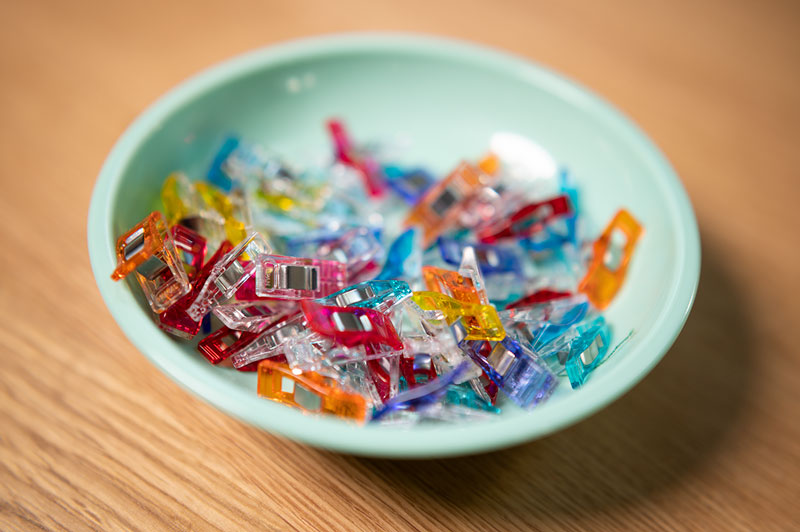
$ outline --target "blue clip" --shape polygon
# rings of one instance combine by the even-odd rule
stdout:
[[[201,332],[206,335],[211,333],[212,329],[211,316],[211,314],[207,314],[203,319],[201,323]]]
[[[560,168],[558,177],[560,192],[568,196],[574,212],[580,212],[579,203],[579,191],[570,172],[566,167]]]
[[[479,243],[468,243],[441,236],[437,241],[442,259],[447,263],[458,267],[462,259],[464,247],[469,246],[473,247],[482,273],[486,276],[495,274],[512,273],[518,276],[522,276],[522,256],[516,248],[512,247]]]
[[[558,384],[558,379],[538,356],[509,337],[507,337],[501,342],[497,342],[492,348],[490,342],[462,340],[459,345],[486,373],[514,403],[523,408],[530,409],[549,398]]]
[[[544,226],[542,230],[532,235],[519,240],[520,244],[524,249],[535,252],[541,252],[559,248],[566,243],[575,243],[577,238],[576,233],[576,229],[577,215],[559,217],[551,221]]]
[[[585,296],[579,295],[568,298],[555,300],[533,306],[508,309],[498,312],[506,330],[534,352],[539,353],[552,342],[563,335],[572,327],[584,319],[589,310],[589,304]]]
[[[437,404],[447,392],[449,386],[453,383],[467,370],[468,362],[465,361],[450,372],[437,378],[415,387],[399,393],[393,398],[384,403],[383,407],[377,410],[371,420],[377,420],[392,412],[412,410],[418,411]]]
[[[422,254],[420,244],[419,231],[412,227],[397,237],[390,247],[387,254],[387,258],[382,270],[375,280],[396,279],[410,280],[419,278],[421,274]]]
[[[427,171],[421,168],[417,168],[406,170],[394,165],[384,166],[384,172],[387,178],[387,185],[405,201],[410,204],[414,205],[418,203],[431,186],[436,182],[435,178]]]
[[[323,228],[292,236],[288,236],[284,238],[287,256],[307,258],[316,258],[316,251],[321,245],[336,241],[343,235],[344,231],[343,229],[334,230]]]
[[[222,169],[225,162],[232,153],[237,150],[240,144],[240,139],[234,136],[231,136],[226,138],[221,147],[215,156],[209,169],[207,175],[207,180],[225,192],[230,192],[233,187],[233,179]]]
[[[586,301],[562,308],[558,308],[558,300],[551,303],[556,309],[556,315],[551,315],[550,319],[546,321],[536,330],[532,332],[533,338],[532,346],[537,349],[548,344],[563,334],[573,325],[581,321],[586,315],[589,309],[589,305]]]
[[[593,370],[602,363],[608,353],[610,340],[610,329],[602,316],[598,316],[593,321],[577,326],[577,337],[571,342],[568,356],[566,362],[566,371],[573,389],[580,387],[584,384]]]
[[[329,258],[318,256],[318,248],[336,243],[343,240],[352,231],[354,237],[360,237],[367,236],[371,241],[380,240],[382,231],[380,227],[347,227],[334,229],[324,228],[308,231],[302,234],[285,237],[286,255],[290,256],[306,258]]]
[[[371,308],[380,312],[385,312],[411,296],[411,289],[406,281],[394,280],[372,280],[359,283],[322,298],[316,300],[319,304],[327,306]]]
[[[384,257],[385,251],[380,241],[381,228],[362,227],[346,228],[334,230],[324,229],[314,231],[298,236],[286,237],[285,242],[288,256],[338,261],[347,265],[348,281],[355,282],[374,277],[378,268]]]
[[[485,400],[476,393],[468,383],[454,384],[449,387],[445,395],[444,402],[447,404],[460,406],[477,410],[481,410],[497,414],[500,414],[500,409]]]

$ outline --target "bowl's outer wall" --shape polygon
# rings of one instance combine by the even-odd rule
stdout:
[[[687,195],[667,161],[635,126],[599,98],[549,71],[507,54],[448,40],[398,35],[353,35],[309,39],[253,52],[206,71],[171,91],[139,117],[118,142],[100,174],[89,214],[89,244],[92,263],[100,291],[118,323],[135,345],[172,378],[215,405],[251,423],[301,441],[353,453],[386,456],[435,456],[470,453],[509,445],[547,433],[585,417],[625,392],[655,365],[680,331],[691,307],[699,274],[700,252],[696,222]],[[180,168],[199,180],[224,134],[232,132],[269,146],[291,160],[319,160],[329,155],[329,147],[323,123],[330,116],[342,116],[359,139],[409,139],[406,159],[425,163],[441,174],[464,157],[476,159],[485,151],[491,133],[507,130],[536,140],[577,177],[582,193],[582,208],[595,234],[619,207],[626,206],[646,226],[625,285],[606,314],[618,341],[633,330],[630,340],[595,373],[584,388],[574,393],[565,382],[549,402],[530,413],[510,409],[496,420],[467,426],[432,426],[403,430],[385,427],[357,427],[332,419],[313,418],[256,397],[254,375],[209,366],[188,344],[175,343],[156,327],[140,294],[125,283],[111,283],[109,276],[115,264],[113,247],[116,237],[158,207],[158,192],[165,176]]]

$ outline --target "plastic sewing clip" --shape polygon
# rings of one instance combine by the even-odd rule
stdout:
[[[392,280],[371,280],[353,285],[320,299],[316,303],[327,306],[370,308],[379,312],[387,312],[396,305],[401,303],[411,296],[411,289],[406,281]]]
[[[308,299],[314,299],[327,296],[344,288],[347,275],[346,264],[336,261],[289,257],[276,255],[262,255],[256,257],[255,291],[258,296],[291,300]]]
[[[186,310],[196,299],[214,267],[233,247],[228,241],[223,241],[213,256],[209,258],[202,267],[193,281],[191,291],[159,315],[159,327],[170,334],[187,339],[193,338],[200,330],[202,320],[196,320],[187,314]]]
[[[207,173],[207,180],[212,184],[226,193],[242,188],[247,188],[250,183],[277,176],[283,176],[279,163],[271,158],[268,153],[258,145],[244,142],[236,136],[228,136],[224,141],[214,158]]]
[[[280,350],[289,342],[308,338],[312,332],[308,330],[308,324],[303,312],[295,312],[279,319],[271,324],[259,334],[257,338],[237,353],[231,358],[233,366],[238,369],[248,367],[252,364],[261,360],[274,357],[280,354]]]
[[[228,160],[236,151],[239,147],[241,143],[239,137],[231,136],[226,138],[214,158],[207,174],[208,181],[226,192],[230,191],[234,185],[234,180],[226,171],[225,167]]]
[[[446,374],[420,385],[399,393],[393,398],[386,402],[373,416],[373,420],[377,420],[395,411],[416,410],[421,410],[436,404],[444,397],[447,392],[448,387],[465,371],[467,362],[465,362]]]
[[[499,313],[501,320],[508,329],[514,332],[518,339],[526,344],[537,353],[545,346],[557,339],[571,327],[583,320],[589,310],[588,302],[582,293],[568,298],[556,299],[530,307],[522,307],[507,309]]]
[[[510,309],[526,307],[532,306],[560,299],[571,297],[573,294],[567,291],[557,291],[549,289],[540,289],[515,301],[507,304],[505,308]]]
[[[330,338],[336,342],[347,347],[351,347],[363,344],[382,344],[397,350],[403,350],[403,342],[399,337],[390,319],[380,312],[369,308],[325,306],[309,300],[302,300],[300,303],[309,325],[312,330],[324,337]]]
[[[231,329],[254,332],[261,330],[292,312],[292,307],[273,301],[244,301],[218,305],[213,308],[213,314],[227,327]]]
[[[228,240],[235,245],[247,237],[247,224],[236,217],[235,211],[245,209],[242,203],[244,199],[239,199],[239,205],[234,205],[232,199],[233,195],[230,197],[212,185],[200,182],[195,184],[195,187],[206,208],[217,212],[223,219],[224,230]],[[249,214],[243,213],[243,218],[248,218]]]
[[[367,401],[361,395],[347,391],[339,387],[334,379],[313,372],[297,374],[286,364],[277,363],[269,360],[263,360],[258,367],[258,395],[299,409],[306,413],[322,413],[331,414],[341,418],[365,422],[368,415]]]
[[[271,248],[265,239],[258,233],[252,233],[218,262],[212,270],[196,299],[186,310],[187,314],[196,321],[200,321],[204,315],[208,313],[217,302],[232,297],[236,291],[255,271],[255,262],[251,259],[261,254],[267,254],[271,253]]]
[[[462,341],[461,346],[510,399],[520,407],[529,409],[546,400],[558,385],[558,379],[548,368],[541,359],[531,351],[509,337],[495,344],[487,356],[482,342],[472,342]]]
[[[472,280],[464,276],[458,272],[432,266],[423,266],[422,270],[424,282],[428,290],[445,294],[463,303],[474,304],[482,304],[481,298]]]
[[[349,283],[358,282],[368,276],[374,276],[384,257],[385,252],[374,229],[362,226],[338,231],[329,231],[325,230],[287,239],[287,251],[289,255],[297,257],[312,257],[317,259],[338,261],[346,264]]]
[[[337,120],[328,120],[327,126],[334,143],[336,158],[342,163],[355,169],[361,176],[369,196],[374,197],[379,197],[383,195],[385,187],[385,178],[382,167],[371,157],[367,154],[359,153],[355,148],[342,122]]]
[[[400,378],[399,373],[399,357],[383,357],[385,358],[371,359],[366,362],[369,376],[382,403],[386,402],[398,394]]]
[[[399,370],[406,387],[408,389],[416,387],[437,378],[438,372],[430,354],[424,353],[418,353],[411,356],[402,356],[399,360]]]
[[[497,168],[498,163],[496,157],[489,155],[477,167],[465,162],[458,165],[446,178],[432,186],[411,211],[405,221],[405,226],[421,225],[423,230],[423,246],[427,247],[442,233],[454,225],[458,218],[462,206],[477,193],[484,186],[488,185],[493,180],[491,176]]]
[[[382,270],[375,278],[377,280],[388,280],[390,279],[410,281],[416,279],[420,276],[422,261],[422,253],[419,235],[419,231],[415,228],[409,228],[396,238],[389,248],[386,260]]]
[[[602,315],[587,323],[579,325],[576,329],[576,338],[570,343],[569,352],[565,364],[568,377],[572,388],[578,388],[585,383],[592,371],[603,362],[609,350],[610,338],[610,330]]]
[[[477,243],[465,243],[449,238],[439,237],[438,242],[439,249],[443,261],[454,266],[459,266],[463,258],[463,254],[466,247],[473,247],[481,272],[486,276],[509,273],[522,277],[522,255],[516,247],[501,245]]]
[[[384,169],[384,174],[387,178],[387,185],[406,202],[413,205],[419,201],[435,182],[435,178],[427,171],[421,168],[417,168],[406,170],[400,168],[396,166],[386,166]]]
[[[170,229],[174,242],[176,248],[179,252],[189,279],[192,280],[196,277],[202,267],[207,250],[206,240],[203,236],[188,228],[181,225],[173,225]]]
[[[193,185],[186,175],[180,172],[172,172],[165,180],[162,186],[161,193],[161,200],[167,224],[171,226],[188,217],[196,213],[198,200],[196,191]]]
[[[427,319],[437,319],[437,314],[441,313],[449,326],[460,319],[465,331],[465,339],[470,340],[487,340],[498,341],[505,338],[506,333],[496,309],[490,305],[485,305],[464,303],[439,292],[422,291],[412,293],[412,299],[422,311],[422,316]]]
[[[600,310],[605,309],[613,299],[624,281],[630,260],[637,242],[643,231],[642,227],[627,210],[621,209],[615,215],[598,239],[594,242],[592,259],[586,275],[580,282],[578,290],[586,294],[593,305]],[[614,239],[618,236],[624,238],[624,244],[620,244]]]
[[[313,333],[306,337],[299,337],[294,341],[285,344],[283,351],[291,367],[306,371],[317,371],[323,368],[337,368],[365,362],[370,360],[398,356],[403,353],[388,347],[377,345],[360,345],[349,347],[334,344],[334,342],[315,333]]]
[[[488,243],[493,243],[499,240],[516,237],[528,237],[543,229],[546,224],[557,217],[570,215],[572,211],[567,195],[562,195],[550,199],[526,205],[519,209],[506,219],[478,230],[478,237],[481,242]]]
[[[212,333],[199,342],[197,346],[198,351],[212,364],[216,365],[219,364],[241,350],[257,338],[258,333],[254,332],[232,329],[223,326],[218,330]]]
[[[464,383],[458,384],[454,383],[447,388],[444,400],[445,404],[455,405],[477,410],[482,410],[496,414],[500,413],[500,409],[494,405],[488,397],[479,393],[468,383]]]
[[[458,269],[458,273],[465,277],[470,279],[478,295],[481,304],[489,304],[489,300],[486,289],[486,285],[477,258],[474,248],[471,246],[464,246],[462,253],[462,259]]]
[[[152,310],[157,313],[163,312],[191,290],[191,285],[178,254],[172,237],[166,227],[163,216],[156,210],[118,239],[116,244],[117,266],[111,276],[112,280],[117,281],[134,273]]]

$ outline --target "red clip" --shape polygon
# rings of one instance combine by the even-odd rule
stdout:
[[[529,236],[541,231],[548,222],[557,217],[572,214],[572,208],[566,195],[562,195],[547,200],[526,205],[518,210],[508,218],[490,226],[480,229],[477,233],[478,239],[484,243],[493,243],[500,239]]]

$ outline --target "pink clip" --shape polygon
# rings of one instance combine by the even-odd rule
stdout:
[[[193,282],[190,292],[160,314],[158,324],[161,329],[176,336],[187,339],[191,339],[199,332],[202,319],[195,320],[187,314],[188,307],[194,302],[215,266],[233,247],[229,241],[225,240],[211,258],[201,268]]]
[[[382,177],[383,172],[380,165],[371,157],[362,157],[356,150],[342,122],[335,120],[329,120],[327,124],[330,133],[333,139],[336,157],[340,162],[357,170],[361,176],[369,196],[374,197],[379,197],[383,195],[385,188]]]
[[[195,321],[200,321],[219,301],[233,296],[237,290],[253,273],[255,269],[255,264],[252,258],[262,253],[269,253],[271,248],[264,238],[258,233],[252,233],[226,255],[215,265],[193,303],[186,310],[187,314]]]
[[[257,296],[292,300],[321,298],[344,288],[347,277],[346,264],[337,261],[300,258],[263,254],[256,257],[255,291]]]
[[[190,280],[194,279],[202,267],[207,250],[207,245],[206,240],[203,236],[192,230],[182,225],[176,224],[170,228],[175,245],[184,264],[184,267]]]

